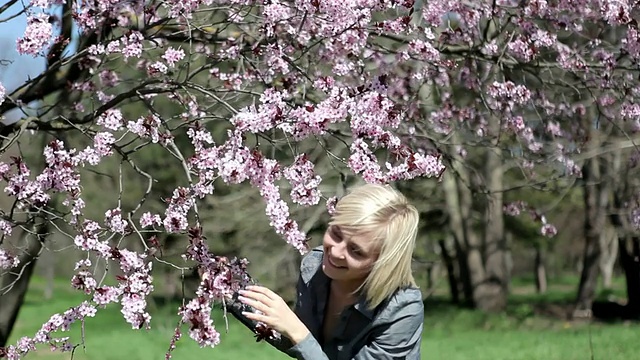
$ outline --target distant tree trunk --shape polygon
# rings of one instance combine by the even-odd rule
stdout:
[[[619,247],[621,264],[625,274],[627,289],[628,301],[625,310],[630,317],[636,317],[640,316],[640,237],[634,236],[627,241],[622,239]]]
[[[19,256],[20,263],[18,267],[0,277],[0,347],[5,347],[19,313],[33,273],[38,256],[43,246],[44,239],[47,232],[47,222],[34,224],[32,231],[22,231],[20,244],[22,251]]]
[[[545,252],[541,245],[535,246],[534,274],[537,293],[541,294],[547,292],[547,280]]]
[[[466,169],[459,167],[454,175],[452,172],[445,172],[443,179],[443,183],[448,214],[449,214],[449,228],[454,237],[456,250],[456,257],[458,264],[459,275],[458,280],[461,282],[464,305],[475,307],[474,289],[484,278],[484,268],[478,239],[471,229],[468,223],[470,216],[472,201],[471,193],[468,187],[468,175]],[[464,177],[462,180],[458,177]]]
[[[600,242],[601,254],[602,254],[599,265],[602,276],[604,289],[611,289],[612,285],[613,275],[615,263],[618,256],[619,241],[615,229],[611,226],[605,226],[601,234]]]
[[[434,275],[435,269],[433,265],[427,265],[426,267],[427,289],[425,289],[429,292],[433,291],[434,287]]]
[[[610,190],[608,183],[604,178],[606,162],[603,158],[596,157],[587,160],[583,167],[585,218],[584,226],[585,246],[583,258],[583,269],[581,275],[576,304],[576,311],[590,311],[596,294],[597,280],[599,272],[599,266],[601,253],[600,240],[602,231],[606,223],[609,202]]]
[[[449,251],[446,246],[445,241],[441,239],[438,242],[441,252],[442,259],[447,271],[448,282],[450,290],[451,298],[452,303],[456,304],[460,304],[460,298],[458,285],[458,281],[456,277],[455,265],[452,257],[449,253]]]
[[[484,266],[485,272],[485,279],[475,287],[474,296],[476,307],[483,311],[495,312],[504,310],[507,303],[509,271],[506,260],[508,250],[505,237],[503,213],[503,179],[502,158],[500,150],[496,148],[489,148],[486,154],[485,173],[486,188],[488,192],[485,214],[484,239],[485,262]],[[495,118],[490,126],[494,132],[499,131],[500,122]]]
[[[39,261],[44,262],[44,270],[45,286],[43,294],[44,299],[48,300],[52,299],[54,291],[55,283],[55,268],[56,260],[54,254],[49,251],[43,256],[45,257]]]
[[[629,222],[627,202],[636,194],[639,184],[638,177],[631,174],[626,162],[630,153],[618,149],[614,154],[611,173],[615,175],[611,178],[616,186],[612,189],[613,199],[613,207],[609,217],[613,226],[618,239],[618,249],[620,264],[624,272],[626,282],[627,298],[627,303],[625,307],[625,317],[632,317],[636,318],[640,317],[640,240],[637,229]]]

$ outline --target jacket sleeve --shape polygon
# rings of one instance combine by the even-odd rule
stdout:
[[[234,301],[227,304],[225,309],[234,316],[234,317],[255,334],[256,334],[256,328],[257,322],[247,318],[247,317],[241,313],[245,310],[245,306],[240,302],[234,299]],[[283,336],[279,339],[270,339],[268,338],[264,340],[277,349],[284,352],[292,346],[291,340]]]
[[[296,292],[297,296],[294,311],[301,318],[301,312],[305,310],[301,308],[308,305],[303,303],[302,295],[307,293],[310,280],[318,269],[322,258],[322,254],[321,247],[315,248],[302,259],[300,268],[300,272],[296,288]],[[227,305],[227,310],[245,326],[255,333],[255,328],[256,322],[247,318],[242,313],[245,306],[234,297],[234,301]],[[280,339],[265,339],[270,345],[292,357],[296,357],[297,353],[293,344],[288,338],[282,335]],[[312,339],[314,337],[310,335]]]

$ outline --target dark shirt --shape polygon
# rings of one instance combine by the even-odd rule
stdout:
[[[294,311],[311,332],[303,341],[294,346],[286,348],[283,342],[278,348],[291,356],[301,360],[372,360],[399,359],[416,360],[420,359],[421,334],[423,329],[424,311],[421,293],[417,288],[399,289],[388,299],[373,310],[367,308],[365,298],[361,297],[356,303],[344,309],[329,339],[322,339],[324,313],[328,297],[330,280],[321,269],[323,253],[322,246],[314,249],[302,259],[300,276],[297,287],[297,299]]]

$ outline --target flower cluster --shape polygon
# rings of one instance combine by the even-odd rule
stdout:
[[[2,84],[1,82],[0,85],[0,105],[4,102],[6,95],[6,90]]]
[[[540,232],[542,236],[550,237],[554,237],[557,233],[556,227],[552,224],[548,223],[546,217],[542,214],[534,207],[530,205],[523,201],[514,201],[516,202],[507,203],[503,205],[503,210],[506,215],[512,216],[516,216],[520,215],[523,211],[527,210],[531,218],[531,219],[541,224]]]
[[[7,251],[3,249],[0,249],[0,269],[7,270],[5,269],[10,269],[18,266],[20,262],[18,258]]]
[[[172,140],[173,136],[169,133],[163,133],[159,131],[161,128],[161,120],[155,115],[151,114],[140,118],[135,122],[129,121],[127,125],[128,130],[142,138],[150,138],[153,143],[159,143],[163,145],[168,145]]]
[[[180,308],[181,322],[189,326],[189,336],[197,342],[202,347],[207,346],[214,347],[220,342],[220,335],[213,324],[211,317],[211,308],[213,301],[230,300],[232,295],[248,284],[250,280],[246,272],[247,261],[211,255],[202,234],[202,227],[189,228],[189,245],[185,254],[185,259],[197,261],[200,265],[199,272],[201,282],[196,292],[196,297]]]
[[[286,179],[291,183],[292,187],[290,195],[292,200],[296,203],[308,206],[315,205],[319,202],[321,194],[318,188],[321,181],[320,176],[316,175],[314,171],[314,165],[308,158],[306,154],[303,154],[296,157],[293,164],[285,169],[283,172]]]
[[[636,208],[631,211],[631,217],[630,215],[632,225],[633,225],[635,229],[640,230],[640,208]]]
[[[65,332],[69,331],[72,324],[77,321],[83,321],[87,317],[94,317],[96,313],[96,307],[85,301],[79,305],[71,308],[60,314],[54,314],[36,333],[33,337],[23,337],[17,341],[16,345],[10,345],[5,348],[0,348],[0,358],[5,357],[8,359],[15,360],[19,359],[31,351],[35,350],[37,344],[48,344],[52,350],[70,351],[74,349],[69,337],[61,337],[57,338],[52,336],[55,332],[60,331]]]
[[[20,54],[29,54],[35,57],[41,54],[44,49],[52,40],[53,26],[50,20],[50,15],[43,13],[38,13],[29,17],[28,17],[26,30],[25,31],[24,36],[17,39],[17,49]]]

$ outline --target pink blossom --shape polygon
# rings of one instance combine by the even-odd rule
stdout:
[[[290,195],[292,200],[297,204],[309,206],[317,204],[319,202],[321,194],[318,188],[321,180],[320,176],[316,175],[314,171],[314,165],[308,158],[305,153],[296,157],[293,164],[289,168],[284,169],[283,173],[286,179],[291,183],[292,187]]]
[[[184,50],[180,49],[175,49],[171,47],[169,47],[162,56],[162,58],[166,61],[169,66],[170,67],[174,67],[177,62],[183,59],[185,55]]]
[[[628,23],[632,18],[631,11],[631,7],[629,1],[621,0],[603,0],[600,10],[603,16],[611,25],[624,24]]]
[[[31,6],[44,8],[48,8],[51,4],[57,2],[54,0],[31,0],[30,2]]]
[[[168,68],[164,63],[156,61],[148,65],[147,69],[147,73],[151,76],[157,75],[160,74],[166,74],[168,70]]]
[[[516,216],[521,214],[520,213],[528,207],[527,203],[522,201],[515,201],[517,202],[513,202],[505,204],[504,203],[503,210],[506,215],[512,216]]]
[[[107,129],[114,131],[117,131],[122,128],[123,124],[123,117],[122,112],[118,109],[108,109],[102,114],[97,118],[97,124],[103,126]]]
[[[198,299],[193,299],[182,308],[179,314],[182,316],[182,321],[190,325],[189,336],[197,342],[202,347],[208,346],[210,347],[214,347],[220,343],[220,335],[213,325],[213,321],[211,318],[211,304],[207,301],[203,302]]]
[[[430,42],[426,42],[422,40],[418,39],[414,39],[409,43],[408,48],[408,52],[413,55],[417,56],[418,59],[424,61],[430,61],[432,62],[440,60],[440,54],[434,47]]]
[[[6,90],[3,86],[1,82],[0,85],[0,106],[3,103],[6,95]]]
[[[349,158],[348,165],[354,173],[358,174],[362,173],[364,180],[370,183],[377,183],[382,181],[383,176],[377,159],[373,153],[369,148],[369,145],[361,139],[356,139],[352,144],[350,150],[351,150],[351,154]]]
[[[531,93],[525,86],[521,85],[517,85],[510,81],[502,83],[498,82],[494,82],[488,89],[488,94],[494,98],[513,102],[516,104],[525,104],[531,98]]]
[[[330,198],[326,200],[326,206],[328,214],[332,216],[336,214],[336,207],[338,200],[339,199],[335,196]]]
[[[10,253],[3,249],[0,249],[0,269],[7,270],[5,269],[10,269],[18,266],[20,262],[18,258]]]
[[[544,224],[541,229],[541,234],[548,237],[552,237],[556,235],[557,234],[557,230],[555,226],[551,224]]]
[[[158,214],[153,214],[149,212],[145,212],[142,216],[140,220],[140,225],[144,228],[149,227],[154,225],[158,225],[158,226],[162,224],[162,220]]]
[[[122,38],[122,47],[121,51],[125,59],[132,57],[139,58],[142,54],[142,41],[144,38],[140,32],[136,31],[132,31],[132,32]]]
[[[106,286],[102,286],[95,289],[93,295],[93,300],[96,304],[101,305],[106,305],[110,303],[118,302],[120,297],[123,293],[123,289],[119,287]]]
[[[257,109],[252,107],[244,109],[234,116],[230,121],[236,127],[237,131],[244,132],[248,131],[254,133],[264,132],[285,121],[285,113],[287,106],[282,99],[287,95],[268,88],[260,97],[261,104]]]
[[[12,233],[12,225],[10,222],[3,219],[0,219],[0,232],[1,232],[6,236],[10,236]]]
[[[124,235],[129,231],[129,226],[127,222],[122,217],[121,210],[118,208],[108,210],[105,214],[105,224],[107,228],[113,232]]]
[[[53,29],[51,22],[49,20],[49,15],[44,13],[38,13],[27,18],[27,26],[23,37],[17,38],[17,49],[20,54],[29,54],[35,56],[39,55],[44,49],[47,44],[51,41]]]
[[[154,115],[148,115],[144,117],[140,117],[136,122],[129,121],[127,125],[127,129],[133,133],[138,135],[144,138],[150,138],[153,143],[159,143],[165,145],[172,141],[173,135],[161,133],[159,130],[161,125],[161,119]]]
[[[120,81],[118,74],[114,71],[108,70],[102,70],[99,75],[102,85],[106,87],[112,87],[117,85]]]
[[[96,289],[97,283],[93,276],[91,272],[84,270],[79,272],[73,276],[71,282],[73,287],[86,293],[86,294],[90,294]]]
[[[630,215],[631,222],[635,229],[640,230],[640,207],[639,207],[637,208],[636,208],[631,211],[631,217]]]

